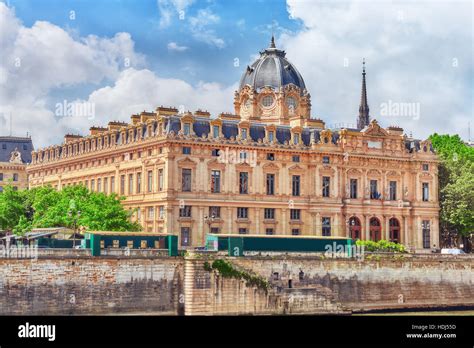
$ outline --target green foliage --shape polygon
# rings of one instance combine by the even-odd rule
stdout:
[[[253,273],[236,269],[230,262],[221,259],[213,260],[212,266],[207,260],[204,264],[204,269],[207,271],[217,270],[222,277],[227,278],[233,278],[238,279],[245,280],[247,286],[254,286],[267,292],[270,287],[270,285],[268,281],[262,277]]]
[[[474,148],[468,146],[456,135],[452,136],[448,135],[440,135],[436,134],[430,136],[433,146],[440,158],[441,162],[439,168],[439,182],[440,186],[439,195],[441,209],[440,213],[442,232],[445,236],[456,235],[467,237],[471,235],[474,231]]]
[[[114,194],[108,195],[89,191],[83,186],[69,186],[58,192],[49,186],[35,188],[30,190],[14,191],[8,185],[0,196],[0,224],[3,229],[9,229],[18,234],[22,234],[34,228],[61,227],[76,228],[83,226],[89,230],[116,231],[139,231],[141,228],[139,224],[130,221],[131,212],[127,212],[120,203],[124,198]]]
[[[24,201],[24,194],[19,191],[15,191],[11,185],[5,186],[3,191],[0,195],[0,228],[4,230],[11,230],[19,224],[20,219],[24,214],[25,210]]]
[[[357,240],[356,243],[357,246],[364,246],[364,250],[371,252],[386,252],[403,253],[407,253],[406,247],[402,244],[386,241],[388,240],[381,240],[377,242],[369,240]]]

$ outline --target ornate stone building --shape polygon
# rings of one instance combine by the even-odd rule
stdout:
[[[178,113],[176,108],[159,107],[154,111],[131,115],[131,123],[109,122],[108,127],[92,127],[88,136],[66,135],[63,144],[41,149],[33,153],[32,163],[28,168],[30,187],[49,184],[59,189],[65,186],[82,184],[93,190],[126,196],[125,207],[132,209],[134,218],[139,220],[145,231],[176,233],[183,247],[203,245],[206,233],[229,233],[336,236],[376,240],[385,239],[400,242],[421,251],[438,245],[438,217],[439,213],[437,159],[428,140],[421,141],[408,138],[399,127],[382,128],[375,120],[370,121],[364,66],[358,128],[327,129],[323,120],[311,118],[311,97],[299,72],[285,57],[285,52],[276,48],[272,37],[270,47],[261,52],[259,58],[245,70],[234,98],[235,114],[222,113],[213,119],[206,111]]]
[[[0,136],[0,192],[2,192],[5,186],[9,184],[13,186],[14,189],[24,189],[28,187],[26,169],[26,165],[31,162],[31,152],[34,150],[31,138],[25,137]]]

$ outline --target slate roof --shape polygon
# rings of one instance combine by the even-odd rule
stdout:
[[[235,138],[239,135],[238,121],[228,120],[222,120],[222,133],[225,139]],[[195,118],[193,125],[193,130],[197,137],[201,137],[203,134],[206,135],[210,132],[210,119],[202,118]],[[278,143],[283,144],[287,141],[291,142],[291,130],[289,126],[283,125],[276,125],[276,139]],[[265,125],[260,123],[250,123],[250,138],[257,143],[259,139],[265,139]],[[181,122],[179,116],[169,116],[165,118],[165,129],[168,131],[173,131],[176,135],[181,129]],[[305,127],[302,131],[301,138],[305,146],[310,146],[311,133],[314,133],[314,137],[316,142],[320,140],[320,130],[318,129]],[[335,145],[339,137],[339,133],[333,133],[332,141]]]
[[[11,157],[11,152],[16,149],[20,152],[23,163],[31,163],[31,153],[34,149],[31,138],[18,137],[6,136],[0,136],[0,162],[9,162]]]

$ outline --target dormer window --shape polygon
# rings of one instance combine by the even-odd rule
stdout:
[[[247,129],[245,128],[241,128],[240,132],[241,134],[241,139],[246,140],[247,138]]]
[[[214,125],[212,128],[212,134],[213,138],[219,138],[220,129],[218,128],[221,128],[217,125]]]
[[[300,134],[296,133],[293,136],[293,143],[296,145],[298,145],[300,141]]]
[[[186,134],[186,136],[190,135],[191,124],[189,123],[184,123],[183,128],[183,132],[185,136]]]
[[[269,131],[268,134],[268,140],[269,142],[273,142],[274,140],[274,133],[273,131]]]

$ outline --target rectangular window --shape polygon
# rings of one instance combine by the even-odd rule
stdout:
[[[179,212],[179,216],[182,217],[191,217],[192,215],[191,216],[192,211],[191,206],[185,206],[181,208],[180,208]]]
[[[120,180],[120,194],[123,195],[125,194],[125,175],[121,175]]]
[[[147,188],[148,192],[152,192],[153,190],[153,171],[148,171],[147,176]]]
[[[164,178],[163,177],[163,169],[159,169],[158,172],[158,191],[163,191]]]
[[[1,181],[5,180],[3,178],[3,173],[0,173],[0,181]]]
[[[146,240],[141,240],[140,243],[140,248],[145,249],[148,247],[148,244]]]
[[[264,211],[264,219],[268,219],[272,220],[275,219],[275,209],[273,208],[265,208]]]
[[[186,192],[190,192],[191,190],[192,170],[190,169],[182,169],[182,191]]]
[[[300,156],[296,155],[295,155],[293,156],[292,157],[292,161],[295,162],[300,162]]]
[[[331,221],[330,217],[322,217],[322,235],[325,236],[331,236]]]
[[[397,190],[397,182],[395,181],[390,181],[389,186],[389,200],[395,201],[397,199],[396,195],[397,196],[396,192]]]
[[[214,157],[218,157],[220,153],[220,150],[218,149],[212,149],[211,155]]]
[[[422,183],[422,200],[424,201],[428,201],[429,199],[429,184],[427,183]]]
[[[243,128],[239,131],[241,131],[241,137],[243,140],[247,139],[247,129]]]
[[[293,220],[300,220],[301,216],[301,212],[300,209],[290,209],[290,219]]]
[[[13,181],[16,182],[18,181],[18,173],[13,173]]]
[[[158,218],[160,219],[164,219],[164,215],[165,209],[164,211],[164,206],[159,206],[159,214]]]
[[[350,179],[350,198],[353,199],[357,199],[357,179]]]
[[[181,237],[180,235],[181,242],[181,246],[189,246],[190,244],[190,228],[188,227],[181,227]]]
[[[116,177],[112,176],[110,178],[110,192],[113,193],[115,192],[115,178]]]
[[[272,228],[266,228],[265,232],[267,236],[268,235],[273,235],[274,233],[274,229]]]
[[[112,246],[113,248],[117,248],[121,247],[118,245],[120,244],[119,240],[113,240]]]
[[[429,220],[423,220],[422,223],[422,230],[423,244],[423,248],[427,249],[430,248],[430,224]]]
[[[220,233],[220,228],[218,227],[211,227],[211,234],[216,234]]]
[[[322,163],[325,164],[329,164],[330,162],[330,157],[328,156],[323,156],[322,159]]]
[[[211,192],[214,193],[219,193],[220,191],[220,171],[214,170],[212,170],[211,173]]]
[[[128,240],[127,243],[127,248],[129,249],[133,249],[134,245],[133,240]]]
[[[247,152],[243,151],[241,151],[239,155],[240,159],[244,161],[244,163],[247,158]]]
[[[292,178],[292,195],[295,196],[300,196],[300,176],[298,175],[293,175]]]
[[[299,138],[300,138],[299,134],[295,133],[293,136],[293,140],[295,145],[299,144]]]
[[[128,192],[129,194],[133,194],[133,174],[129,174],[129,179]]]
[[[141,173],[137,173],[137,193],[140,193],[141,191]]]
[[[219,127],[218,125],[214,125],[213,128],[213,138],[218,138],[219,136]]]
[[[220,218],[221,216],[220,211],[220,207],[218,206],[212,206],[210,207],[209,208],[209,216],[215,218]]]
[[[427,164],[423,164],[422,167],[423,172],[424,171],[428,171],[429,169],[429,165]]]
[[[323,179],[322,186],[322,196],[325,197],[329,197],[330,195],[330,177],[325,176],[321,179]]]
[[[102,191],[102,185],[101,187],[102,182],[100,178],[98,179],[97,180],[97,191],[100,192]]]
[[[267,153],[267,160],[274,161],[275,159],[275,154],[273,153]]]
[[[237,207],[237,218],[240,219],[248,219],[248,208],[239,207],[238,209]]]
[[[299,235],[300,233],[300,229],[292,229],[292,235]]]
[[[95,181],[93,178],[91,181],[91,187],[90,189],[93,193],[95,190]]]
[[[370,199],[378,199],[379,197],[379,195],[377,187],[377,180],[370,180]]]
[[[274,133],[273,131],[269,131],[268,136],[268,140],[269,142],[273,142],[274,140]]]
[[[248,229],[246,228],[239,228],[239,234],[248,234]]]
[[[104,193],[107,194],[108,192],[108,178],[104,178],[104,183],[103,181],[104,187]]]
[[[275,191],[274,192],[275,175],[273,174],[267,174],[266,177],[266,187],[267,195],[274,195]]]
[[[187,155],[191,154],[191,147],[183,147],[182,149],[182,153]]]
[[[190,127],[191,129],[190,123],[184,123],[183,131],[184,135],[190,135]]]
[[[153,220],[154,218],[154,214],[155,210],[154,207],[148,207],[148,218],[149,220]]]
[[[246,172],[240,172],[239,175],[239,193],[242,194],[248,194],[248,173]]]

